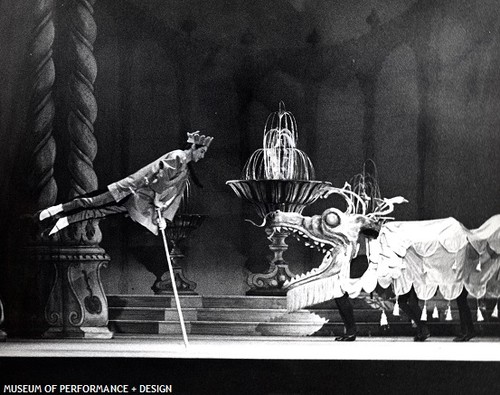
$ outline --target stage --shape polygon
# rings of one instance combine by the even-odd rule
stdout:
[[[24,390],[41,393],[110,393],[109,386],[121,389],[121,393],[252,394],[379,394],[423,393],[441,394],[458,393],[491,394],[500,392],[498,374],[500,367],[500,341],[496,338],[477,338],[465,343],[454,343],[451,337],[432,337],[423,343],[414,343],[411,337],[360,337],[354,342],[335,342],[334,338],[210,336],[189,336],[189,347],[185,347],[181,336],[141,336],[120,337],[110,340],[8,340],[0,345],[0,386],[3,393],[17,392],[11,386],[22,385]]]
[[[353,342],[336,342],[333,337],[289,337],[275,336],[263,337],[249,336],[245,337],[235,336],[189,336],[187,348],[181,336],[140,335],[136,336],[119,336],[110,340],[77,340],[73,339],[49,340],[8,340],[0,345],[0,357],[53,357],[144,358],[197,359],[226,359],[230,360],[241,359],[266,360],[372,360],[389,361],[405,360],[422,361],[485,361],[500,362],[500,338],[479,337],[465,343],[453,342],[451,337],[430,337],[426,342],[414,342],[411,337],[359,337]]]

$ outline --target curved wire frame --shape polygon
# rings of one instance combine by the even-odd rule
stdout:
[[[349,183],[352,185],[352,189],[365,203],[366,214],[376,212],[382,200],[381,194],[378,182],[378,175],[376,166],[373,160],[367,160],[363,165],[363,172],[352,177]],[[355,212],[361,214],[362,208],[359,202],[355,205]],[[372,172],[367,172],[367,165],[372,166]]]
[[[394,218],[386,216],[394,211],[394,205],[408,202],[405,198],[398,196],[391,198],[382,198],[377,180],[378,176],[375,164],[371,159],[363,165],[363,172],[354,176],[350,180],[353,186],[346,182],[342,188],[331,187],[324,193],[323,198],[333,194],[340,195],[346,202],[347,206],[345,214],[360,214],[374,221],[383,221]],[[373,167],[373,174],[367,172],[367,163]]]
[[[245,165],[242,174],[243,178],[247,180],[255,179],[306,180],[311,180],[315,178],[314,168],[308,156],[302,151],[297,149],[298,135],[296,120],[292,114],[285,110],[284,102],[280,102],[278,111],[269,115],[266,121],[263,138],[263,148],[256,150],[251,156]]]

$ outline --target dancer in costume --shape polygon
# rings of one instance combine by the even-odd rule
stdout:
[[[103,218],[110,215],[122,213],[127,214],[136,222],[142,225],[156,235],[158,234],[158,226],[164,226],[165,220],[171,221],[179,206],[191,172],[194,183],[198,183],[191,170],[191,162],[197,162],[204,157],[214,137],[202,135],[197,131],[193,133],[187,133],[187,147],[183,150],[175,150],[166,154],[129,176],[108,186],[106,191],[98,191],[78,197],[66,203],[53,206],[43,210],[39,214],[39,220],[44,221],[52,219],[57,219],[50,230],[49,235],[55,234],[70,224],[87,220]],[[161,209],[162,217],[158,219],[157,208]]]

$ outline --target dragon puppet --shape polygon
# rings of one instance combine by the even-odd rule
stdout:
[[[453,218],[449,218],[426,221],[394,221],[388,216],[396,205],[407,201],[400,196],[389,199],[369,197],[354,190],[347,182],[343,188],[330,187],[323,197],[335,194],[342,196],[348,205],[344,212],[336,208],[328,208],[321,215],[305,216],[299,213],[276,211],[269,215],[273,227],[284,229],[292,232],[308,246],[315,247],[325,254],[320,266],[290,279],[283,285],[287,292],[287,308],[292,311],[333,299],[341,298],[346,294],[355,299],[362,290],[369,293],[373,292],[378,284],[383,288],[392,286],[397,298],[414,291],[419,299],[426,301],[433,297],[439,289],[445,299],[452,300],[468,293],[477,298],[485,297],[500,298],[500,215],[493,216],[479,228],[470,230]],[[360,248],[360,235],[364,235],[368,267],[361,277],[350,279],[350,265]],[[471,323],[463,330],[467,332],[460,340],[465,341],[473,337]],[[428,332],[414,338],[416,340],[426,340]],[[458,304],[461,321],[467,317]],[[419,321],[414,315],[409,314],[412,319]]]

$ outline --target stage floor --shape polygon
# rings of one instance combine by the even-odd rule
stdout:
[[[415,342],[409,337],[360,337],[354,342],[337,342],[331,337],[285,337],[189,336],[187,348],[181,336],[141,336],[128,336],[124,337],[118,336],[110,340],[87,339],[35,340],[26,340],[10,339],[0,344],[0,357],[84,357],[199,359],[247,359],[270,360],[368,360],[394,361],[401,360],[426,361],[500,361],[500,338],[491,338],[479,337],[465,343],[453,342],[451,337],[432,337],[424,342]]]
[[[393,395],[408,394],[500,394],[500,339],[481,337],[466,343],[454,343],[451,337],[431,338],[423,343],[415,343],[411,337],[361,337],[354,342],[335,342],[333,338],[209,336],[190,336],[187,348],[180,336],[142,336],[120,337],[110,340],[21,340],[9,339],[0,345],[0,388],[6,393],[14,392],[12,385],[37,385],[48,394],[47,388],[58,387],[60,393],[88,393],[90,386],[105,385],[127,385],[126,393],[140,393],[157,392],[183,394],[257,394],[261,395],[332,394],[338,395],[377,394]]]

